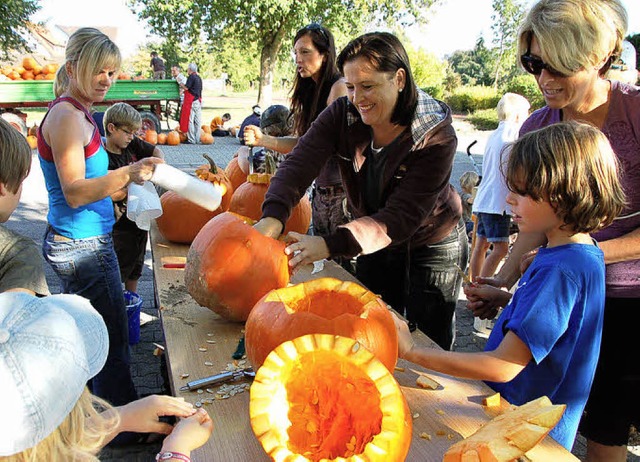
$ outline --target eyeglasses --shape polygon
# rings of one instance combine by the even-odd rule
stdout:
[[[536,56],[531,55],[528,50],[525,54],[521,55],[520,60],[523,67],[525,71],[536,76],[540,75],[543,69],[549,73],[555,76],[560,77],[568,77],[568,75],[562,73],[556,70],[543,61],[542,59]]]
[[[119,126],[116,128],[128,135],[134,137],[136,134],[136,132],[132,132],[125,129]]]

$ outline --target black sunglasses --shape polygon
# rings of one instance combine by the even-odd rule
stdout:
[[[319,31],[322,36],[323,36],[325,40],[328,40],[328,37],[325,31],[325,30],[320,24],[316,23],[312,23],[303,28],[303,30],[315,31]]]
[[[560,77],[568,77],[567,75],[560,72],[556,70],[543,61],[541,58],[531,55],[529,51],[526,53],[520,56],[520,60],[523,67],[525,71],[536,76],[540,75],[543,69],[555,76]]]

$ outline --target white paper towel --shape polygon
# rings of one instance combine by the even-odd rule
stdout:
[[[213,211],[217,209],[220,205],[222,197],[222,188],[209,182],[204,181],[189,175],[186,173],[167,164],[157,164],[154,171],[151,181],[164,188],[175,192],[190,201],[195,203],[208,210]]]
[[[149,182],[145,182],[141,185],[134,183],[130,183],[128,187],[127,210],[127,216],[130,220],[134,221],[139,228],[148,231],[150,230],[150,224],[152,220],[162,215],[162,208],[159,197],[153,185]]]

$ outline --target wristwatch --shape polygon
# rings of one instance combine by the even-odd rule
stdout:
[[[180,453],[168,451],[164,452],[161,452],[156,455],[155,460],[158,461],[164,461],[172,459],[175,459],[180,460],[184,462],[191,462],[191,461],[190,457]]]

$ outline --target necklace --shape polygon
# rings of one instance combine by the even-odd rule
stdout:
[[[384,148],[384,146],[379,148],[375,148],[373,138],[371,141],[371,150],[375,156],[376,155],[379,154]]]

